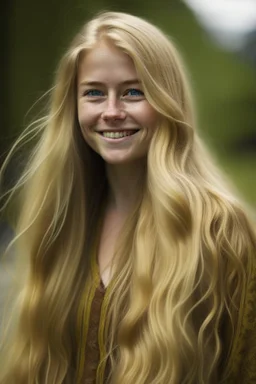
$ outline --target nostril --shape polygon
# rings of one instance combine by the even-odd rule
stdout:
[[[124,112],[115,113],[111,113],[105,112],[102,114],[102,118],[105,120],[117,120],[124,119],[126,115],[125,114]]]

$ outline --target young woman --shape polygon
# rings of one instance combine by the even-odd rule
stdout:
[[[102,13],[83,27],[61,60],[51,98],[48,115],[32,126],[31,137],[38,133],[39,138],[21,178],[14,191],[20,190],[20,207],[15,242],[18,259],[20,263],[18,299],[1,356],[0,384],[15,384],[107,383],[116,384],[173,384],[256,383],[256,234],[240,203],[229,190],[198,136],[190,94],[182,63],[171,41],[158,29],[144,20],[123,13]]]

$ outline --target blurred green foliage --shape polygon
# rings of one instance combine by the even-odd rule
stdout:
[[[206,33],[198,24],[190,10],[179,0],[150,2],[130,0],[129,2],[122,0],[111,1],[95,0],[88,1],[74,0],[46,0],[42,2],[35,2],[31,0],[15,0],[9,11],[9,60],[8,83],[10,91],[6,100],[8,104],[8,130],[3,134],[11,136],[16,132],[22,129],[30,120],[33,113],[37,113],[37,108],[33,109],[32,114],[24,118],[32,104],[50,88],[52,83],[56,66],[61,55],[65,50],[70,41],[83,22],[102,10],[111,10],[129,12],[145,18],[162,28],[167,34],[171,36],[183,55],[189,71],[197,105],[199,126],[200,133],[214,152],[228,175],[233,179],[238,188],[248,201],[256,205],[256,179],[255,174],[256,154],[238,151],[236,144],[249,133],[256,131],[256,78],[255,74],[256,68],[252,68],[240,58],[215,46]]]

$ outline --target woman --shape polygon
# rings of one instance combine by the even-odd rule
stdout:
[[[123,13],[103,13],[85,25],[61,60],[52,94],[49,114],[32,128],[32,136],[37,131],[40,137],[16,189],[21,188],[21,205],[15,242],[24,273],[19,292],[19,299],[12,331],[8,330],[11,340],[7,340],[1,364],[0,384],[122,383],[144,384],[256,383],[255,353],[256,347],[255,301],[256,273],[255,263],[256,237],[252,224],[212,163],[196,132],[190,93],[181,60],[171,41],[160,30],[143,20]]]

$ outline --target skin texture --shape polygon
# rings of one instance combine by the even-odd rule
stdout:
[[[101,41],[88,53],[81,58],[78,73],[78,117],[84,139],[108,164],[122,164],[133,163],[133,167],[136,162],[146,157],[150,141],[157,125],[157,114],[145,98],[135,67],[131,58],[126,54],[109,43]],[[110,131],[115,132],[133,130],[134,128],[139,130],[136,134],[128,137],[123,140],[107,140],[97,132],[101,131]]]

